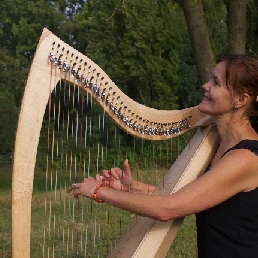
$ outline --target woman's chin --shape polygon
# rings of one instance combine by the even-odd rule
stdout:
[[[198,105],[198,109],[201,113],[208,114],[210,113],[206,107],[205,109],[205,104],[204,106],[202,102]]]

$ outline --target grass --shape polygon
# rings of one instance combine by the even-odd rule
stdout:
[[[36,170],[35,175],[34,189],[38,189],[33,193],[32,210],[31,252],[31,258],[42,257],[43,242],[44,231],[46,235],[45,240],[46,244],[44,249],[45,257],[52,257],[52,252],[59,253],[58,257],[78,257],[102,257],[113,248],[115,243],[133,219],[134,215],[111,206],[107,204],[100,205],[85,198],[81,198],[79,202],[75,202],[72,196],[65,194],[63,189],[45,194],[42,190],[43,179],[43,174],[40,170]],[[0,203],[1,207],[0,218],[0,258],[11,258],[11,166],[0,166]],[[167,258],[177,258],[182,257],[193,258],[197,257],[195,221],[195,216],[188,216],[184,221],[176,238],[167,255]],[[45,208],[45,199],[47,205]]]

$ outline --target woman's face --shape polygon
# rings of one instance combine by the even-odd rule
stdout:
[[[235,104],[234,98],[232,93],[226,84],[226,62],[219,62],[215,68],[212,73],[211,79],[206,83],[202,87],[204,91],[204,96],[201,102],[198,107],[200,112],[214,116],[219,116],[233,111]]]

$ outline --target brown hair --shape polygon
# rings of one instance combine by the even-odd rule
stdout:
[[[243,55],[227,54],[222,54],[218,57],[220,61],[226,61],[226,82],[228,86],[232,89],[233,93],[238,94],[248,93],[252,97],[252,101],[249,107],[246,111],[246,114],[249,116],[258,115],[258,103],[256,99],[258,95],[258,57],[254,56]]]

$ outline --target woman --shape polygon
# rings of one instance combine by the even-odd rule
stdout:
[[[250,116],[255,115],[258,111],[258,58],[249,56],[233,55],[223,55],[213,71],[210,81],[203,85],[204,95],[199,106],[199,111],[214,116],[220,137],[220,145],[209,166],[206,173],[174,194],[167,196],[148,195],[156,188],[133,180],[127,159],[124,163],[124,170],[117,168],[103,171],[103,177],[97,175],[96,181],[92,178],[84,179],[82,183],[76,184],[69,187],[68,192],[73,191],[75,198],[82,195],[100,202],[103,201],[136,214],[164,221],[196,213],[197,221],[197,240],[199,257],[224,257],[228,258],[235,257],[246,257],[250,258],[258,256],[258,136],[250,122]],[[107,180],[112,188],[101,187],[101,180]],[[117,194],[118,189],[122,192]]]

